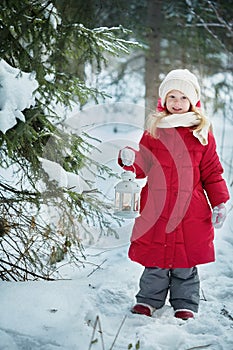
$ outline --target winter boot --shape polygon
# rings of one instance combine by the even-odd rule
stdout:
[[[179,309],[177,310],[176,310],[174,315],[177,319],[178,318],[185,320],[188,320],[190,318],[194,318],[194,314],[193,311],[186,309]]]
[[[153,313],[155,310],[155,308],[150,305],[142,303],[137,303],[131,310],[132,313],[145,315],[151,317]]]

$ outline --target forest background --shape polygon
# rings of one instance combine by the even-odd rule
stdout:
[[[222,136],[219,148],[221,160],[227,170],[229,186],[233,186],[233,146],[224,153],[227,122],[233,124],[232,106],[233,70],[233,11],[231,1],[157,1],[148,0],[140,1],[105,1],[57,0],[38,1],[20,0],[2,0],[0,6],[0,31],[1,43],[0,58],[12,67],[35,74],[38,85],[35,95],[36,105],[24,110],[25,122],[18,120],[16,125],[0,135],[1,169],[12,169],[13,181],[1,174],[0,193],[1,216],[0,221],[0,263],[2,280],[53,279],[56,263],[65,259],[76,264],[82,264],[85,259],[85,252],[77,232],[86,231],[88,225],[98,225],[101,231],[112,233],[111,223],[113,218],[111,207],[86,179],[81,180],[87,183],[84,191],[74,191],[72,187],[58,187],[57,181],[51,181],[41,165],[41,157],[57,163],[67,172],[79,176],[84,166],[93,165],[91,137],[85,133],[75,134],[69,133],[63,124],[69,110],[83,110],[87,106],[115,101],[144,105],[145,116],[156,107],[158,86],[166,73],[173,68],[188,68],[199,76],[203,91],[201,103],[214,115],[220,115],[222,122]],[[59,222],[48,224],[44,215],[45,209],[52,206],[59,212]],[[95,162],[96,172],[103,178],[116,176],[108,166]],[[41,180],[46,187],[37,186]],[[0,109],[5,108],[2,99]]]

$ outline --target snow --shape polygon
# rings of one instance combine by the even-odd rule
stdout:
[[[64,187],[68,189],[73,189],[71,190],[78,193],[82,193],[85,187],[85,182],[81,179],[79,175],[69,172],[66,171],[62,166],[57,163],[44,158],[39,158],[40,161],[43,169],[47,174],[48,175],[50,180],[52,181],[52,180],[56,181],[58,186],[60,187]]]
[[[25,118],[22,112],[24,110],[35,104],[35,98],[32,93],[37,89],[38,85],[34,73],[27,73],[23,72],[18,69],[12,67],[8,64],[2,59],[0,61],[0,130],[4,133],[9,129],[16,125],[18,119],[25,122]]]
[[[134,303],[140,277],[143,267],[130,261],[127,255],[133,220],[125,221],[121,227],[116,227],[118,237],[103,235],[98,238],[94,229],[92,240],[85,243],[86,264],[80,268],[65,264],[60,269],[61,279],[56,281],[0,282],[0,298],[1,302],[0,323],[0,350],[104,350],[140,349],[145,350],[189,350],[194,349],[233,350],[233,258],[232,254],[233,240],[232,220],[233,214],[231,200],[228,204],[228,214],[224,227],[216,231],[215,245],[216,249],[216,262],[198,267],[201,281],[201,294],[200,309],[194,320],[183,321],[174,318],[172,309],[168,301],[162,309],[156,311],[151,318],[130,313],[130,308]],[[120,172],[120,168],[116,165],[116,158],[119,148],[125,145],[136,146],[143,129],[144,109],[140,106],[125,103],[121,104],[99,105],[83,111],[80,116],[74,115],[67,124],[71,127],[77,123],[94,137],[101,138],[99,160],[112,167],[114,171]],[[62,168],[42,158],[42,164],[53,179],[68,186],[70,180],[74,185],[79,178],[71,179]],[[107,198],[112,199],[115,179],[100,180],[95,178],[98,187],[105,193]],[[216,138],[219,145],[221,137],[221,119],[216,117],[212,120],[216,127]],[[31,97],[27,100],[24,94],[25,99],[21,108],[32,103]],[[226,142],[227,151],[232,145],[230,136]],[[231,136],[233,127],[230,123],[227,127],[227,131]],[[14,71],[6,73],[15,81]],[[32,86],[26,92],[33,91]],[[5,130],[11,125],[5,124]],[[93,157],[97,158],[97,153],[93,153]],[[77,186],[77,192],[82,189]],[[9,96],[14,96],[9,92]]]
[[[105,347],[110,350],[121,324],[123,323],[113,349],[127,349],[129,344],[135,345],[140,340],[140,349],[147,350],[185,350],[197,347],[201,349],[209,348],[213,350],[233,350],[233,309],[232,304],[233,290],[232,286],[233,268],[232,248],[233,240],[228,219],[223,229],[218,231],[216,237],[217,259],[215,263],[199,267],[201,281],[202,295],[199,312],[195,319],[186,322],[175,319],[169,303],[155,313],[152,318],[131,314],[130,309],[134,301],[134,296],[138,288],[138,280],[142,270],[140,266],[129,261],[127,257],[128,243],[120,244],[129,238],[129,231],[124,228],[120,233],[120,238],[115,246],[106,248],[89,247],[86,252],[88,261],[95,265],[89,265],[79,270],[66,267],[63,272],[64,280],[49,282],[38,281],[36,282],[0,283],[1,314],[0,319],[0,336],[1,342],[0,349],[26,349],[45,350],[62,349],[67,350],[88,349],[92,340],[98,340],[92,344],[91,349],[102,349],[100,327]],[[93,327],[98,316],[100,323],[96,328],[93,339]],[[102,264],[97,270],[96,265]],[[106,236],[103,240],[109,240]]]

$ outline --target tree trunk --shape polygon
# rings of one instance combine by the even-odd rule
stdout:
[[[145,96],[145,118],[152,111],[154,111],[157,104],[158,94],[159,81],[160,65],[160,49],[161,33],[160,28],[162,20],[162,14],[161,10],[162,6],[162,0],[148,0],[147,17],[147,25],[148,31],[147,40],[149,47],[146,55],[145,70],[145,85],[146,89]]]

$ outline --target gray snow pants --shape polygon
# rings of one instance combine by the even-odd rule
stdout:
[[[137,303],[146,303],[158,309],[162,307],[165,303],[168,292],[170,290],[170,303],[174,310],[183,309],[188,309],[197,312],[199,304],[200,296],[199,294],[200,284],[197,267],[189,268],[164,269],[155,267],[156,268],[145,268],[145,269],[140,279],[140,289],[136,297]]]

